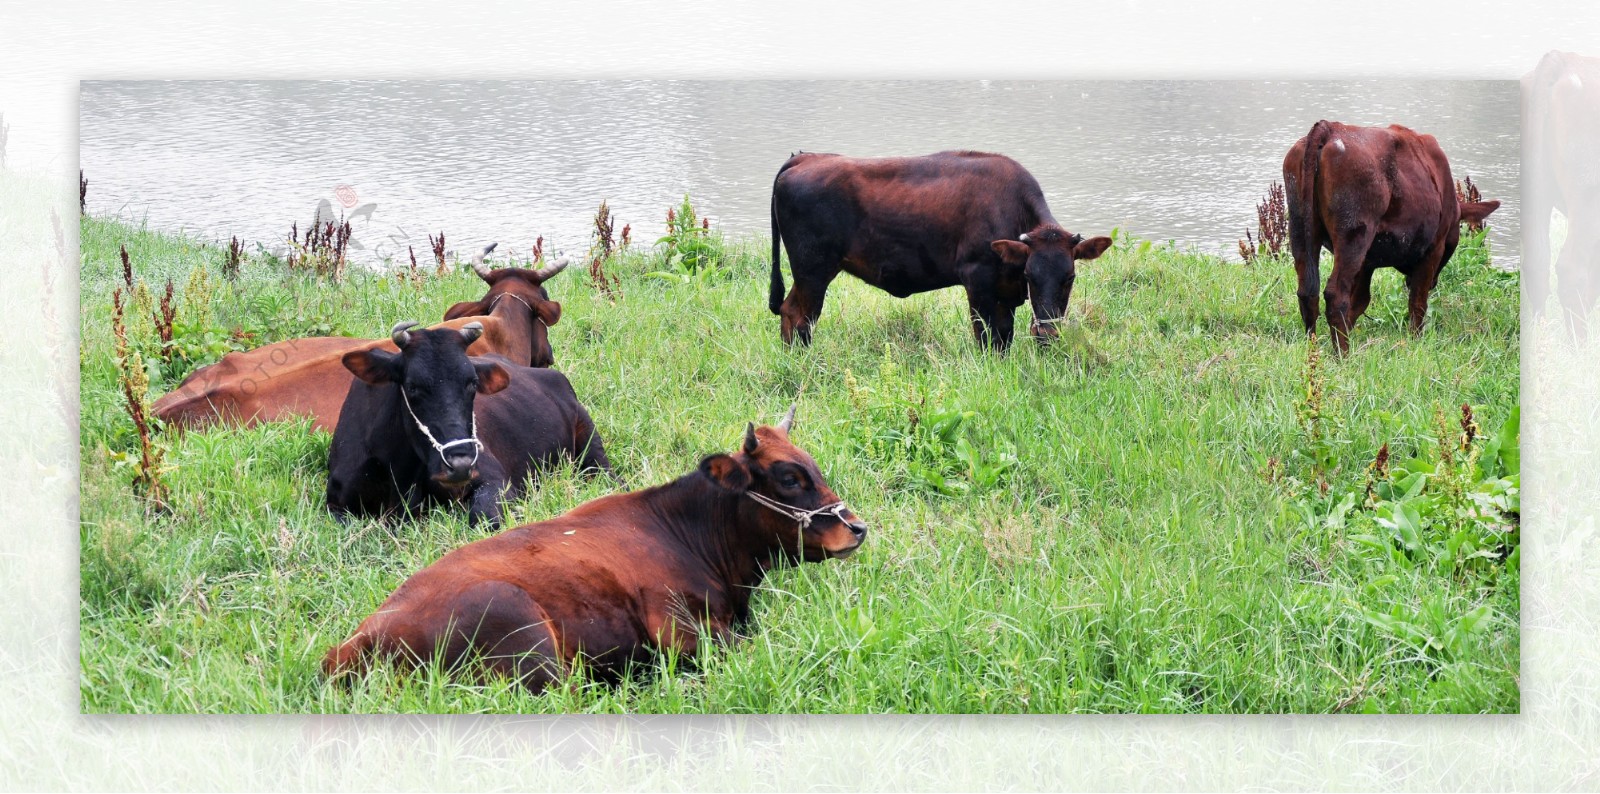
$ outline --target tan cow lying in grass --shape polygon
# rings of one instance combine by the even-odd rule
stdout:
[[[247,351],[230,353],[217,362],[196,370],[174,390],[158,399],[153,406],[156,415],[171,426],[198,428],[219,424],[245,426],[300,417],[312,417],[314,429],[333,431],[353,377],[341,362],[344,355],[355,350],[376,349],[398,352],[390,338],[372,339],[349,337],[312,337],[286,340]],[[550,299],[542,284],[569,264],[565,257],[539,269],[506,268],[490,271],[482,262],[492,245],[473,258],[472,267],[491,287],[481,301],[455,304],[446,315],[450,319],[431,327],[459,329],[471,322],[482,323],[483,333],[468,350],[470,355],[500,354],[517,363],[539,367],[554,363],[547,330],[560,319],[560,304]]]

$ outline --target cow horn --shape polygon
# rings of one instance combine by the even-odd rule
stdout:
[[[1019,236],[1019,241],[1026,243],[1030,240],[1028,233],[1024,233]]]
[[[487,281],[492,270],[485,263],[485,259],[497,246],[497,242],[493,242],[486,246],[483,250],[472,257],[471,266],[475,273]]]
[[[754,453],[758,445],[758,441],[755,432],[755,426],[753,422],[747,423],[747,429],[743,445],[743,449],[746,454],[750,454]]]
[[[570,264],[570,258],[563,256],[542,268],[537,269],[533,271],[533,277],[536,281],[541,283],[553,277],[558,274]]]
[[[792,403],[786,415],[778,424],[777,428],[787,434],[789,433],[793,425],[797,405]]]
[[[391,338],[398,348],[404,349],[412,339],[407,329],[418,325],[417,321],[411,321],[407,320],[396,323],[391,330]]]
[[[484,328],[481,322],[475,321],[466,324],[460,328],[460,333],[467,343],[470,344],[477,340],[482,335]]]

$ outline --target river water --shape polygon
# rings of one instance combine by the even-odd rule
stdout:
[[[1359,124],[1402,123],[1438,137],[1458,178],[1469,174],[1486,197],[1503,201],[1490,226],[1497,265],[1515,267],[1518,251],[1519,96],[1516,82],[1375,80],[1354,82],[652,81],[469,82],[93,81],[81,84],[80,149],[90,211],[146,221],[152,228],[280,246],[293,221],[303,228],[319,208],[352,215],[357,260],[404,259],[408,244],[426,261],[428,234],[443,231],[452,250],[498,241],[504,250],[525,251],[538,235],[549,249],[580,253],[588,246],[595,207],[604,199],[638,242],[659,238],[666,210],[690,193],[698,210],[729,234],[766,234],[772,176],[797,149],[863,156],[914,155],[955,148],[1001,152],[1018,160],[1037,177],[1059,222],[1088,236],[1118,227],[1137,236],[1237,257],[1236,240],[1255,227],[1254,205],[1279,175],[1287,148],[1321,117]]]

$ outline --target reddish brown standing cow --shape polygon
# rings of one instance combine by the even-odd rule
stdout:
[[[579,657],[602,678],[616,679],[631,663],[646,661],[665,648],[692,656],[703,634],[722,639],[749,617],[749,602],[765,571],[775,564],[848,557],[862,543],[868,529],[827,486],[814,459],[789,441],[794,409],[775,427],[749,427],[740,451],[706,457],[696,471],[662,486],[595,499],[557,518],[518,527],[456,549],[405,581],[347,640],[327,652],[322,668],[328,676],[362,672],[373,655],[412,665],[435,658],[450,667],[475,659],[537,691],[566,672]]]
[[[1457,245],[1462,221],[1483,220],[1499,206],[1499,200],[1459,205],[1448,161],[1435,138],[1395,124],[1385,128],[1361,127],[1322,120],[1291,148],[1282,165],[1289,213],[1290,243],[1297,273],[1300,312],[1307,333],[1314,332],[1318,313],[1319,257],[1325,245],[1334,253],[1334,266],[1325,290],[1327,320],[1338,352],[1348,352],[1348,332],[1369,305],[1372,275],[1378,267],[1393,267],[1405,275],[1409,296],[1409,322],[1412,333],[1421,333],[1430,292]]]
[[[257,423],[311,417],[314,429],[333,432],[353,378],[341,363],[343,355],[359,350],[397,351],[390,340],[347,337],[313,337],[286,340],[246,351],[230,353],[217,362],[193,371],[176,389],[158,399],[152,407],[159,418],[173,427],[198,428],[216,424],[250,426]],[[433,327],[459,330],[470,322],[479,321],[485,329],[469,351],[470,355],[500,354],[518,364],[545,368],[554,364],[547,328],[559,321],[561,306],[550,298],[543,285],[569,264],[565,257],[540,269],[505,268],[491,271],[482,258],[494,248],[492,244],[472,260],[473,269],[491,287],[482,300],[455,304],[446,313],[445,322]]]
[[[831,154],[803,153],[791,157],[775,176],[771,206],[772,258],[769,309],[780,317],[783,341],[810,343],[811,330],[820,315],[827,287],[842,270],[897,297],[960,285],[966,289],[973,332],[982,346],[1004,352],[1012,342],[1015,309],[1030,300],[1034,316],[1030,331],[1041,343],[1057,336],[1073,288],[1076,262],[1097,258],[1113,244],[1108,236],[1085,239],[1062,228],[1054,220],[1037,181],[1017,162],[1003,155],[955,150],[922,157],[852,158]],[[786,299],[780,263],[780,242],[788,252],[794,284]]]
[[[1600,299],[1600,158],[1595,153],[1600,150],[1600,60],[1562,52],[1547,52],[1533,73],[1523,77],[1523,245],[1522,280],[1525,290],[1524,304],[1532,320],[1543,313],[1551,288],[1551,266],[1555,267],[1555,287],[1571,333],[1579,340],[1586,338],[1591,315]],[[1550,236],[1553,212],[1559,212],[1566,221],[1566,236],[1553,263]]]

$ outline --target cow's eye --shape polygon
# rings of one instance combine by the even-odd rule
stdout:
[[[799,488],[801,484],[799,479],[793,472],[786,472],[780,476],[779,484],[786,489],[795,489]]]

